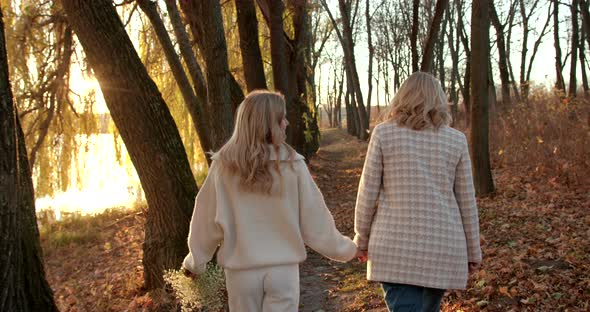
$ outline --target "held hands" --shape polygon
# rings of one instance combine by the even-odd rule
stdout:
[[[365,250],[363,250],[357,249],[357,252],[355,256],[358,260],[360,262],[367,262],[368,258],[368,252]]]

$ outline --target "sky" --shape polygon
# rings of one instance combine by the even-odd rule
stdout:
[[[540,85],[550,88],[555,84],[555,54],[553,34],[553,22],[552,18],[546,31],[550,31],[543,38],[535,57],[531,72],[531,79],[535,85]],[[364,98],[367,99],[368,85],[368,45],[365,36],[359,37],[355,46],[355,53],[357,69]],[[540,4],[535,14],[531,17],[530,26],[533,30],[529,33],[527,63],[533,50],[534,44],[543,28],[551,2],[547,0],[541,0]],[[522,29],[520,25],[515,25],[512,36],[511,45],[511,59],[514,75],[518,82],[520,73],[520,63],[522,47]],[[563,57],[570,51],[569,29],[571,25],[571,14],[569,8],[563,5],[559,9],[561,38],[560,43]],[[495,43],[496,33],[492,26],[490,32],[492,62],[494,67],[494,77],[496,84],[501,84],[497,67],[498,61],[498,55]],[[379,98],[376,97],[375,82],[373,84],[372,105],[386,105],[385,97],[382,80],[380,83]],[[330,67],[330,63],[320,64],[321,78],[316,77],[316,81],[327,81],[333,79]],[[333,39],[325,49],[336,50],[338,55],[342,55],[340,44]],[[333,15],[338,18],[339,14],[336,0],[328,0],[328,4]],[[498,12],[510,4],[509,0],[495,0]],[[569,59],[565,64],[563,74],[567,84],[569,80],[570,64]],[[577,76],[579,86],[581,82],[581,70],[578,63]],[[322,98],[326,97],[327,91],[322,85],[320,93]],[[364,28],[364,6],[359,12]],[[445,66],[450,68],[452,64],[449,56],[445,61]],[[505,20],[505,14],[499,12],[501,20]],[[376,71],[376,65],[374,60],[373,69],[373,77]],[[470,10],[466,15],[468,24],[470,19]],[[465,25],[469,36],[469,25]],[[586,55],[590,49],[586,48]]]

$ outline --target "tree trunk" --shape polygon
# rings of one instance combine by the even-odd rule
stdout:
[[[553,0],[553,4],[554,8],[553,13],[553,27],[555,54],[556,54],[555,59],[556,79],[555,88],[558,94],[564,94],[565,90],[565,84],[563,75],[562,58],[562,54],[560,45],[559,30],[559,3],[557,0]]]
[[[369,131],[369,124],[367,112],[363,100],[356,64],[354,52],[354,47],[353,30],[351,26],[350,12],[344,0],[339,0],[339,5],[343,27],[342,35],[343,39],[343,46],[346,64],[349,69],[347,73],[350,75],[350,80],[353,91],[354,101],[356,107],[358,111],[356,114],[359,119],[358,138],[362,140],[367,140],[369,136],[368,129]]]
[[[207,96],[212,137],[211,141],[213,150],[218,150],[227,140],[231,135],[233,127],[233,113],[239,103],[232,102],[232,91],[235,87],[231,81],[233,77],[229,71],[227,49],[220,4],[217,0],[190,1],[181,0],[180,3],[201,52],[206,65]]]
[[[208,124],[209,118],[206,111],[203,108],[203,104],[197,97],[182,65],[179,57],[176,53],[175,49],[168,32],[157,10],[157,3],[150,0],[138,0],[137,2],[140,8],[149,19],[164,52],[167,61],[184,100],[187,109],[192,119],[196,132],[198,136],[202,151],[206,153],[208,161],[210,163],[210,157],[206,152],[210,151],[212,147],[211,142],[211,125]]]
[[[578,6],[578,0],[572,0],[571,8],[572,20],[571,58],[570,65],[570,73],[568,93],[568,97],[572,98],[576,97],[577,87],[576,73],[577,71],[577,60],[579,39],[579,30],[577,10]]]
[[[454,38],[453,34],[456,29],[454,30],[452,24],[453,20],[450,15],[449,10],[447,13],[447,18],[449,22],[448,40],[448,44],[451,56],[452,63],[450,83],[450,96],[452,104],[451,105],[451,113],[453,126],[455,124],[457,116],[458,95],[457,94],[456,84],[458,80],[459,75],[458,70],[458,62],[459,38]]]
[[[412,64],[412,71],[415,72],[419,70],[419,58],[418,54],[417,45],[419,26],[419,12],[420,0],[413,0],[412,5],[412,25],[410,37],[411,52]]]
[[[475,190],[478,195],[485,195],[494,192],[494,185],[491,173],[489,150],[489,114],[488,79],[489,49],[489,28],[490,24],[489,15],[489,7],[488,0],[473,1],[472,13],[471,38],[471,55],[472,59],[471,66],[472,92],[471,105],[472,109],[471,114],[471,144],[470,148],[473,161],[473,173]]]
[[[107,0],[62,0],[61,3],[95,73],[111,115],[128,150],[143,187],[149,207],[146,223],[143,261],[145,285],[148,289],[164,287],[163,270],[178,268],[188,251],[186,240],[195,197],[197,189],[178,130],[166,105],[157,87],[148,74],[137,54],[111,1]]]
[[[340,129],[342,128],[342,117],[341,113],[342,99],[343,92],[344,78],[344,72],[343,70],[340,76],[340,80],[338,89],[338,93],[335,108],[334,124]]]
[[[528,38],[530,30],[528,26],[528,22],[529,18],[526,12],[525,5],[525,0],[519,0],[521,18],[522,20],[522,28],[523,34],[521,55],[520,72],[520,93],[525,101],[528,99],[529,83],[525,78],[526,70],[526,58],[528,50]]]
[[[370,1],[368,0],[366,2],[365,14],[367,29],[367,39],[369,55],[368,74],[367,80],[368,84],[367,107],[367,118],[370,124],[371,116],[371,101],[373,85],[372,82],[373,61],[374,57],[374,47],[372,41],[371,25],[370,6]]]
[[[204,76],[200,67],[197,61],[196,55],[193,51],[185,26],[183,23],[175,0],[165,0],[167,10],[180,50],[182,57],[184,60],[190,75],[196,95],[203,104],[202,107],[206,116],[210,115],[207,104],[208,103],[207,96],[207,88]],[[209,121],[209,117],[205,117],[208,121]]]
[[[43,265],[43,258],[36,218],[33,184],[23,134],[14,102],[9,77],[3,16],[0,10],[0,251],[0,311],[17,312],[58,311],[53,298],[53,293],[47,282]]]
[[[590,13],[589,4],[588,0],[579,0],[580,12],[581,10],[583,26],[586,36],[585,38],[588,45],[590,48]]]
[[[421,66],[420,70],[425,72],[429,72],[432,70],[432,66],[434,57],[434,45],[437,40],[440,29],[440,25],[449,2],[449,0],[437,0],[435,9],[435,13],[430,26],[428,36],[425,47],[423,53]]]
[[[506,48],[504,38],[504,28],[500,21],[498,16],[494,5],[492,1],[490,1],[490,18],[496,32],[498,55],[499,53],[499,67],[501,83],[502,102],[505,106],[511,103],[510,88],[510,80],[507,61]]]
[[[520,92],[516,84],[516,80],[513,71],[513,67],[511,62],[511,58],[509,56],[511,52],[511,47],[510,49],[512,35],[512,31],[514,24],[514,19],[516,12],[516,7],[515,7],[520,0],[515,0],[511,6],[509,13],[507,27],[508,27],[506,39],[506,51],[507,57],[506,62],[508,66],[508,71],[510,75],[511,87],[512,87],[513,95],[517,102],[520,102],[521,100]]]
[[[262,60],[258,37],[258,22],[256,14],[256,9],[253,0],[235,0],[238,27],[240,39],[240,47],[246,83],[248,91],[259,89],[266,89],[267,87]]]
[[[466,126],[470,125],[471,113],[471,105],[470,107],[471,99],[471,74],[472,70],[471,69],[472,63],[471,50],[469,46],[469,40],[468,40],[464,26],[461,2],[462,1],[456,0],[456,4],[458,13],[458,21],[457,28],[458,36],[462,43],[466,56],[465,73],[463,85],[461,90],[465,109]]]
[[[588,34],[586,33],[584,28],[582,28],[580,36],[579,53],[579,58],[582,76],[582,84],[585,95],[587,95],[589,90],[588,80],[586,68],[585,51],[585,47],[584,38],[588,36]]]

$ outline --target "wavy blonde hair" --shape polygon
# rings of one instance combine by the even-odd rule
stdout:
[[[263,90],[255,90],[247,95],[237,110],[235,125],[233,133],[230,139],[216,154],[216,158],[220,160],[223,168],[229,170],[230,173],[239,177],[240,187],[244,190],[259,193],[271,194],[273,189],[273,177],[271,171],[271,164],[279,175],[280,151],[282,146],[289,152],[288,160],[293,160],[296,152],[285,142],[286,138],[285,132],[281,129],[280,124],[286,113],[285,97],[280,93]],[[277,156],[274,162],[270,162],[271,147]]]
[[[412,74],[401,86],[394,97],[388,110],[385,114],[385,120],[390,122],[395,121],[398,125],[416,130],[421,130],[430,127],[437,129],[443,125],[448,125],[451,120],[447,107],[447,98],[442,88],[439,80],[429,73],[419,71]]]

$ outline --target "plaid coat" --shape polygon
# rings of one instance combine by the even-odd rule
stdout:
[[[418,131],[398,126],[393,122],[386,122],[375,127],[369,144],[358,192],[355,214],[355,241],[361,250],[368,250],[367,279],[377,281],[408,284],[441,289],[461,289],[466,287],[468,275],[468,262],[482,262],[479,238],[479,224],[467,142],[464,134],[448,126],[443,126],[437,130],[427,129]]]

